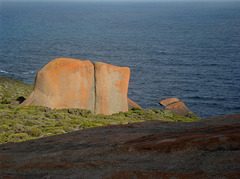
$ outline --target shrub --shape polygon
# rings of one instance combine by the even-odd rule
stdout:
[[[19,141],[28,137],[29,136],[25,133],[14,133],[9,135],[7,140],[9,141],[7,142],[15,142]]]
[[[5,124],[1,126],[0,127],[0,133],[9,131],[10,129],[11,128],[7,125]]]
[[[31,136],[37,137],[41,135],[42,132],[41,129],[37,128],[37,126],[32,126],[34,127],[29,127],[26,131],[26,133],[30,135]]]
[[[146,111],[137,108],[133,108],[127,112],[120,112],[115,114],[109,115],[98,114],[98,115],[93,114],[88,110],[72,108],[70,109],[51,109],[47,107],[37,106],[29,106],[17,107],[17,103],[12,103],[18,101],[20,102],[30,94],[33,86],[28,84],[23,83],[16,80],[9,79],[0,77],[0,143],[11,142],[16,142],[49,136],[78,130],[92,127],[103,126],[115,124],[124,124],[149,120],[181,121],[188,122],[201,119],[190,112],[186,117],[182,116],[174,115],[170,112],[151,108]]]
[[[20,133],[25,131],[24,126],[20,125],[22,124],[18,124],[13,127],[13,132],[16,133]]]

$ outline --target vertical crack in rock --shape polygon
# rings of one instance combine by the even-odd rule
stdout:
[[[94,109],[93,113],[96,114],[96,104],[97,106],[96,101],[96,94],[97,96],[96,91],[96,82],[97,84],[96,77],[96,71],[95,64],[93,64],[94,66]]]
[[[31,95],[19,106],[34,105],[47,106],[47,107],[60,109],[63,108],[78,108],[91,110],[93,113],[98,114],[102,113],[107,115],[120,112],[121,111],[125,112],[128,111],[128,103],[127,96],[130,73],[130,69],[126,67],[121,67],[110,65],[105,63],[97,62],[93,64],[89,61],[84,61],[68,58],[59,58],[53,60],[43,67],[38,73],[35,79],[34,89]]]

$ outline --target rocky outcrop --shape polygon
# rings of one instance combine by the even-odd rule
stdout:
[[[170,99],[166,99],[159,102],[159,104],[165,107],[166,106],[171,104],[175,102],[179,102],[179,99],[177,98],[168,98]]]
[[[128,112],[127,96],[130,73],[130,69],[126,67],[119,67],[98,62],[93,64],[89,61],[83,61],[75,59],[65,58],[58,58],[50,62],[39,71],[36,77],[35,82],[34,89],[30,96],[20,106],[29,105],[35,105],[46,106],[52,108],[78,108],[91,110],[92,112],[97,114],[101,113],[106,114],[118,113],[119,111]]]
[[[150,121],[139,123],[93,128],[66,134],[18,143],[11,143],[0,145],[0,177],[17,178],[124,178],[217,178],[240,178],[240,114],[236,114],[206,119],[190,123],[178,122]]]
[[[83,61],[74,59],[64,58],[59,58],[52,61],[43,67],[37,74],[35,81],[34,90],[27,99],[20,106],[29,105],[35,105],[46,106],[52,108],[77,108],[88,109],[94,112],[94,100],[95,96],[94,87],[94,68],[93,64],[89,61]]]
[[[177,102],[173,103],[169,105],[168,105],[164,108],[165,112],[167,109],[167,111],[171,111],[173,114],[177,114],[178,115],[183,116],[187,115],[190,111],[183,102]]]
[[[112,114],[120,111],[124,111],[124,112],[128,111],[128,105],[127,96],[130,74],[130,69],[126,67],[119,67],[107,64],[106,63],[96,62],[95,64],[94,62],[95,72],[95,95],[96,93],[95,102],[95,113],[100,114],[100,113],[105,114]]]
[[[130,99],[128,97],[128,109],[137,108],[143,110],[142,107],[141,107],[136,103]]]
[[[179,99],[177,98],[168,98],[170,99],[166,99],[159,102],[160,105],[164,106],[164,111],[169,111],[174,114],[178,115],[183,116],[187,115],[190,111],[183,102],[179,102]]]

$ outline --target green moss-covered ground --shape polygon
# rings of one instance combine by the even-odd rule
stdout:
[[[31,92],[33,89],[33,85],[27,84],[20,81],[3,77],[0,77],[0,104],[18,104],[22,99],[27,97]]]
[[[127,112],[122,112],[110,115],[105,115],[101,114],[97,115],[92,114],[90,111],[81,109],[52,109],[40,106],[30,106],[18,107],[18,105],[22,99],[26,98],[31,92],[34,86],[16,80],[0,77],[0,143],[14,142],[18,142],[43,137],[71,132],[82,129],[101,126],[120,124],[126,124],[136,122],[142,122],[148,120],[180,121],[189,122],[201,119],[191,113],[186,117],[174,115],[167,111],[163,111],[155,109],[143,110],[137,109],[133,109]]]

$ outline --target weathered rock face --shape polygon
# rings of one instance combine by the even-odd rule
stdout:
[[[134,108],[138,108],[143,110],[139,105],[130,99],[128,97],[128,109]]]
[[[46,106],[52,108],[78,108],[91,110],[92,112],[97,114],[101,113],[106,114],[118,113],[119,111],[128,112],[127,94],[130,74],[130,69],[126,67],[119,67],[98,62],[93,65],[90,61],[83,61],[75,59],[65,58],[59,58],[50,62],[39,71],[36,77],[34,89],[30,96],[20,106],[29,105],[35,105]]]
[[[53,60],[41,69],[38,73],[36,77],[35,82],[34,89],[30,96],[20,105],[37,105],[46,106],[52,108],[79,108],[88,109],[94,112],[94,100],[95,96],[94,87],[94,68],[93,64],[89,61],[83,61],[74,59],[64,58],[60,58]]]
[[[95,72],[95,80],[96,98],[95,113],[112,114],[121,111],[125,112],[128,111],[127,95],[130,75],[130,69],[126,67],[119,67],[107,64],[106,63],[96,62],[95,64],[94,62]]]
[[[179,102],[179,99],[177,98],[168,98],[170,99],[166,99],[159,102],[160,105],[164,106],[164,111],[169,111],[174,114],[181,115],[179,116],[184,116],[188,114],[190,111],[183,102]]]
[[[190,111],[183,102],[177,102],[173,103],[169,105],[168,105],[164,108],[165,112],[167,109],[167,111],[171,111],[173,114],[177,114],[178,115],[183,116],[187,115]]]
[[[178,122],[149,121],[124,125],[101,127],[78,131],[71,133],[18,143],[11,143],[0,145],[0,178],[84,178],[145,178],[226,178],[240,178],[240,114],[235,114],[202,120],[190,123]]]
[[[170,99],[166,99],[159,102],[159,104],[165,107],[166,106],[171,104],[175,102],[179,102],[179,99],[177,98],[168,98]]]

